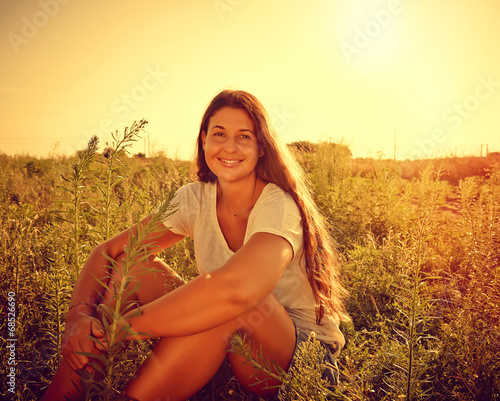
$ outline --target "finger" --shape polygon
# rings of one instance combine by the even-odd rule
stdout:
[[[74,350],[76,351],[69,351],[64,354],[63,353],[63,357],[68,364],[73,370],[77,370],[82,368],[86,363],[85,358],[89,359],[85,356],[76,354],[79,350]]]
[[[107,345],[105,337],[91,337],[93,338],[88,337],[82,344],[81,349],[90,354],[90,356],[86,356],[85,364],[89,364],[91,360],[98,357],[101,353],[103,351],[107,350]]]
[[[71,369],[76,370],[76,366],[74,360],[73,362],[72,353],[67,349],[63,349],[62,352],[62,356],[64,360]]]
[[[84,357],[84,359],[76,357],[77,363],[77,370],[79,370],[83,368],[88,364],[89,360],[87,357]],[[80,357],[82,356],[80,355],[79,355]]]
[[[76,366],[74,364],[71,359],[66,357],[65,359],[64,357],[64,359],[66,363],[72,370],[76,370]]]
[[[80,352],[84,352],[84,348],[83,350],[81,346],[80,348],[75,350],[73,354],[73,359],[78,367],[79,370],[89,363],[90,360],[87,356],[80,354]]]
[[[92,335],[97,338],[102,337],[105,335],[105,332],[101,324],[95,320],[93,320],[91,324]]]
[[[82,356],[75,353],[71,355],[69,359],[71,362],[74,368],[74,370],[78,370],[82,369],[85,365],[84,361],[80,358]]]
[[[69,357],[65,359],[68,366],[75,371],[80,369],[81,368],[78,362],[74,357],[70,356]]]
[[[105,343],[103,338],[99,339],[96,340],[100,341],[95,343],[95,348],[100,351],[105,351],[107,348],[107,344]]]

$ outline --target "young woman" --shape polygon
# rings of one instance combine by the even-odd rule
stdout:
[[[339,282],[336,260],[330,238],[306,184],[302,171],[285,146],[279,142],[264,108],[254,96],[242,91],[224,90],[213,99],[202,118],[197,144],[197,181],[180,188],[175,197],[177,211],[162,223],[167,228],[160,237],[152,240],[163,250],[187,236],[193,237],[199,276],[184,284],[167,265],[157,258],[148,258],[148,266],[157,271],[135,276],[142,285],[136,295],[142,314],[124,319],[134,332],[144,332],[161,339],[126,389],[126,395],[137,400],[184,400],[202,388],[215,374],[225,359],[229,361],[234,374],[245,389],[261,396],[274,396],[278,389],[265,389],[265,384],[255,386],[255,373],[243,356],[228,352],[230,339],[234,333],[244,333],[255,349],[261,349],[263,356],[287,370],[293,362],[296,345],[314,331],[327,350],[327,356],[332,362],[344,344],[344,338],[338,328],[339,322],[349,320],[343,305],[345,291]],[[120,262],[129,237],[128,230],[96,247],[86,262],[75,286],[66,320],[66,331],[63,342],[61,365],[43,400],[78,398],[72,380],[78,382],[77,370],[88,368],[89,359],[77,352],[98,352],[90,336],[100,337],[99,325],[95,323],[93,304],[114,302],[112,294],[97,286],[94,276],[103,279],[109,275],[109,263],[103,254]],[[335,386],[337,378],[336,373],[330,366],[323,375]],[[267,385],[280,384],[268,379]]]

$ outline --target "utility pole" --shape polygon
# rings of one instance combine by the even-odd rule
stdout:
[[[396,129],[395,127],[394,134],[394,160],[396,160]]]

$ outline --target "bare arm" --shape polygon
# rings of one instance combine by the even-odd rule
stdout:
[[[107,282],[106,278],[109,272],[109,261],[104,255],[115,259],[124,252],[124,246],[128,245],[131,232],[137,231],[137,224],[131,228],[104,242],[95,248],[85,263],[79,275],[73,291],[69,306],[78,305],[71,309],[76,309],[81,312],[85,312],[91,310],[89,306],[98,303],[104,290],[97,282],[94,278]],[[156,253],[174,244],[184,237],[181,235],[175,234],[160,224],[157,230],[154,231],[146,242],[156,247],[152,249],[152,253]],[[151,217],[149,216],[142,220],[140,223],[143,227]],[[161,236],[157,237],[160,232]]]
[[[207,330],[235,318],[251,308],[258,302],[262,300],[271,292],[278,282],[284,270],[293,257],[293,251],[291,245],[283,238],[273,234],[265,233],[258,233],[253,235],[241,249],[232,256],[224,266],[210,274],[200,276],[192,280],[181,287],[142,307],[142,316],[128,317],[127,321],[131,326],[132,330],[137,333],[147,333],[155,337],[188,335]]]
[[[136,231],[137,225],[130,229],[126,230],[109,240],[97,246],[86,261],[79,275],[72,293],[69,310],[66,316],[66,327],[62,347],[62,353],[72,369],[80,369],[88,363],[89,359],[77,352],[92,352],[95,343],[90,339],[92,317],[94,310],[93,304],[98,304],[105,289],[95,278],[105,283],[108,281],[109,267],[110,262],[104,255],[115,259],[124,252],[124,246],[128,245],[131,232]],[[151,234],[145,242],[155,247],[151,252],[156,253],[176,243],[184,237],[168,230],[160,223],[157,230]],[[144,225],[151,217],[147,217],[138,224]]]

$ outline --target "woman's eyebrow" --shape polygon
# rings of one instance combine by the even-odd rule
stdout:
[[[224,127],[220,125],[216,125],[212,127],[211,126],[210,131],[217,128],[217,129],[221,129],[225,130],[225,127]],[[238,130],[240,132],[245,132],[243,131],[249,132],[253,134],[255,133],[250,129],[243,128]]]

